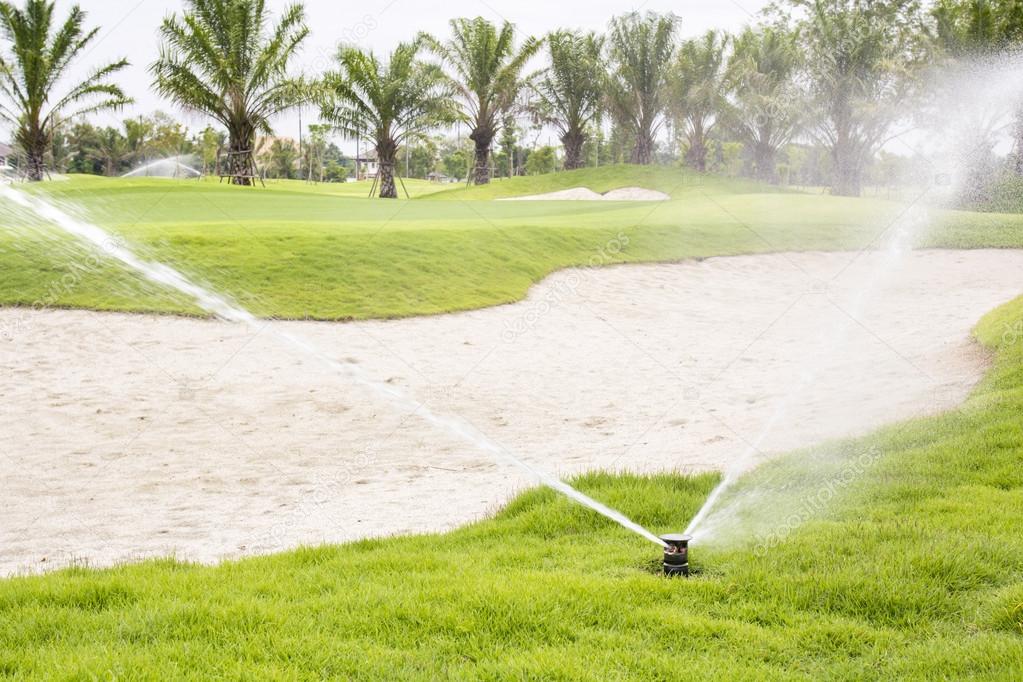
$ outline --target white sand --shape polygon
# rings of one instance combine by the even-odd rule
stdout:
[[[609,201],[669,201],[671,198],[668,194],[658,191],[635,187],[618,189],[603,194],[603,199]]]
[[[624,188],[613,190],[602,195],[588,188],[581,187],[544,194],[501,199],[501,201],[668,201],[672,198],[664,193],[658,191],[635,187]]]
[[[591,469],[700,470],[725,467],[761,435],[808,365],[820,365],[814,383],[790,401],[787,412],[759,446],[765,454],[870,430],[882,424],[947,408],[961,401],[985,369],[986,355],[971,341],[970,330],[983,314],[1023,292],[1023,251],[931,252],[914,253],[889,283],[879,282],[883,295],[859,305],[853,300],[881,256],[842,254],[779,255],[714,259],[706,262],[562,272],[545,281],[521,304],[456,315],[399,321],[352,324],[290,323],[282,325],[338,357],[355,358],[374,376],[387,380],[438,410],[461,415],[533,462],[564,476]],[[14,329],[13,338],[0,341],[0,434],[0,574],[42,570],[81,560],[97,566],[134,558],[169,555],[203,562],[309,544],[399,533],[439,531],[481,518],[531,482],[408,414],[402,414],[324,371],[321,365],[278,346],[271,336],[218,322],[71,311],[28,312],[0,309],[0,328]]]
[[[501,199],[501,201],[600,201],[604,199],[603,195],[584,187],[575,188],[538,195],[533,195]]]

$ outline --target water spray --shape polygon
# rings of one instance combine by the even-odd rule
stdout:
[[[194,155],[180,155],[149,162],[122,175],[123,178],[131,178],[150,177],[179,179],[184,178],[198,178],[202,176],[201,172],[191,165],[196,161]]]
[[[96,225],[79,220],[54,205],[8,187],[0,186],[0,198],[6,199],[52,223],[71,235],[99,250],[151,281],[171,288],[192,298],[199,307],[222,320],[246,325],[258,333],[268,330],[280,341],[320,361],[331,369],[376,393],[394,406],[419,415],[429,423],[463,440],[503,462],[516,466],[544,484],[654,543],[667,548],[667,543],[623,514],[591,498],[554,476],[517,457],[505,447],[487,436],[462,418],[436,413],[393,386],[371,379],[356,363],[340,361],[328,356],[300,337],[274,328],[239,306],[195,283],[179,271],[162,263],[147,261],[115,240],[111,235]]]

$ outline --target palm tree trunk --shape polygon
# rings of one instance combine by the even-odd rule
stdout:
[[[834,106],[833,118],[835,127],[834,143],[831,150],[834,169],[834,175],[831,193],[837,196],[860,197],[862,188],[863,155],[860,150],[860,144],[853,133],[851,106],[844,99],[840,99]]]
[[[43,180],[46,172],[45,159],[48,143],[46,136],[37,131],[23,129],[18,132],[16,139],[24,150],[26,158],[26,166],[24,170],[28,180],[32,182],[38,182]]]
[[[778,184],[776,154],[776,150],[771,146],[767,144],[757,144],[754,149],[754,171],[756,179],[769,184]]]
[[[31,151],[26,153],[26,175],[29,181],[34,182],[39,182],[44,179],[45,169],[44,153],[36,151]]]
[[[491,166],[490,168],[492,143],[495,135],[495,131],[485,128],[476,128],[469,137],[475,144],[475,154],[473,172],[474,185],[485,185],[490,183],[491,173]]]
[[[692,168],[701,173],[706,171],[708,151],[704,135],[701,133],[692,136],[689,142],[689,147],[685,156],[686,163]]]
[[[641,165],[650,165],[652,161],[654,143],[649,130],[638,130],[635,145],[631,157],[631,163]]]
[[[229,132],[230,137],[229,146],[229,166],[228,171],[232,176],[232,184],[247,186],[253,184],[250,176],[255,175],[255,165],[253,156],[256,136],[251,126],[243,123],[231,128]]]
[[[859,154],[853,149],[851,144],[835,144],[832,154],[834,165],[834,177],[832,185],[832,194],[837,196],[858,197],[862,195],[862,165]]]
[[[694,120],[693,125],[693,133],[690,137],[690,148],[685,150],[685,163],[693,169],[704,174],[707,170],[707,134],[700,122]]]
[[[397,199],[397,194],[394,171],[395,167],[394,162],[387,162],[381,161],[379,166],[380,182],[379,198],[386,199]]]
[[[585,136],[583,132],[578,130],[572,130],[562,136],[561,140],[565,151],[564,170],[576,170],[584,167],[585,163],[583,156],[583,149],[585,141]]]
[[[390,199],[396,199],[398,195],[395,182],[395,169],[397,154],[397,145],[392,139],[377,140],[376,150],[379,162],[378,175],[380,182],[379,198]]]

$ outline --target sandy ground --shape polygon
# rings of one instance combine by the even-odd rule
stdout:
[[[754,443],[762,456],[950,407],[961,401],[984,371],[986,354],[971,341],[970,329],[985,312],[1023,292],[1023,251],[929,252],[910,253],[889,277],[875,277],[882,255],[814,254],[724,258],[694,263],[561,272],[542,283],[521,304],[450,316],[357,324],[277,323],[337,357],[357,360],[365,370],[439,411],[460,415],[532,462],[564,476],[590,469],[694,471],[726,467]],[[0,324],[17,331],[0,343],[0,492],[0,574],[35,571],[80,562],[98,565],[165,554],[203,562],[309,544],[410,532],[441,531],[483,517],[532,481],[421,421],[386,405],[276,342],[274,335],[214,321],[68,311],[29,312],[0,309]]]
[[[502,199],[500,201],[669,201],[671,197],[664,193],[658,191],[635,187],[624,188],[613,190],[604,194],[600,194],[587,188],[581,187],[544,194]]]

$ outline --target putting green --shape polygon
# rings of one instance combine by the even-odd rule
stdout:
[[[233,187],[212,182],[80,177],[30,188],[65,203],[149,253],[152,258],[171,262],[261,315],[295,319],[357,319],[399,317],[472,309],[520,300],[532,285],[555,270],[577,265],[667,261],[722,255],[784,251],[859,249],[870,245],[914,205],[869,199],[848,199],[771,190],[746,182],[690,174],[667,168],[611,167],[494,183],[491,187],[467,190],[413,182],[419,201],[366,200],[361,187],[283,182],[260,188]],[[62,248],[60,235],[27,237],[0,230],[0,305],[32,305],[41,300],[52,306],[131,311],[197,313],[185,301],[167,299],[112,266],[74,276],[74,286],[53,286],[70,273],[74,257]],[[921,245],[959,248],[1023,246],[1023,215],[935,212],[932,227],[921,235]],[[595,202],[494,202],[498,194],[534,194],[582,185],[601,191],[637,185],[668,192],[674,201],[659,203]],[[17,224],[17,214],[2,219]]]

